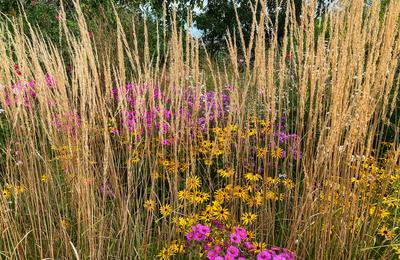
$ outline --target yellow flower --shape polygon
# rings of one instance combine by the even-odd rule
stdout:
[[[154,211],[155,207],[155,201],[153,200],[146,200],[144,203],[144,208],[149,211]]]
[[[230,124],[227,129],[228,130],[233,132],[237,131],[238,126],[235,124]]]
[[[163,248],[159,253],[157,256],[159,258],[165,260],[163,259],[168,260],[169,260],[171,256],[173,256],[172,252],[169,252],[171,251],[167,249],[169,248]]]
[[[3,198],[6,199],[10,198],[11,196],[11,194],[8,189],[3,189],[2,194]]]
[[[283,149],[279,147],[277,148],[272,150],[272,157],[276,159],[282,158],[283,156]]]
[[[69,227],[69,221],[66,219],[61,219],[60,222],[60,226],[64,229],[68,229]]]
[[[399,259],[400,255],[400,247],[396,246],[393,246],[393,248],[395,251],[395,253],[398,257]]]
[[[191,193],[187,190],[182,190],[178,192],[178,199],[181,200],[187,200],[191,198]]]
[[[234,170],[232,169],[220,169],[216,172],[220,175],[225,178],[228,178],[234,175]]]
[[[253,182],[254,182],[258,181],[262,179],[262,176],[260,174],[252,173],[247,173],[246,175],[245,173],[245,178],[250,181]]]
[[[264,181],[265,181],[266,185],[276,185],[280,183],[280,179],[278,178],[266,177]]]
[[[234,190],[233,195],[236,197],[242,199],[247,199],[248,197],[248,195],[247,190],[240,186],[235,186],[233,192]]]
[[[255,237],[255,233],[251,231],[247,231],[247,235],[250,240],[253,240]]]
[[[263,201],[264,200],[261,192],[256,192],[256,194],[252,197],[248,199],[247,204],[248,205],[251,207],[260,206],[262,205]]]
[[[210,159],[204,159],[204,164],[207,166],[211,166],[212,164],[212,160]]]
[[[375,206],[374,206],[370,208],[369,211],[369,215],[374,215],[376,208]]]
[[[177,217],[179,218],[174,218],[173,221],[175,224],[181,228],[182,228],[186,227],[187,223],[187,220],[183,217]]]
[[[216,191],[216,193],[215,197],[216,201],[218,201],[222,203],[223,202],[230,199],[230,198],[229,194],[222,189],[220,189]]]
[[[266,152],[266,148],[257,148],[257,155],[255,155],[259,158],[261,158],[265,156],[267,151]]]
[[[217,148],[213,148],[211,151],[211,155],[214,156],[218,156],[223,154],[223,151],[222,150]]]
[[[282,182],[286,188],[290,190],[291,189],[294,187],[293,181],[289,179],[284,179]]]
[[[179,169],[181,172],[185,172],[189,167],[189,164],[185,162],[182,163],[180,163],[179,168]]]
[[[189,199],[192,203],[196,204],[200,204],[205,202],[208,201],[209,197],[209,195],[207,193],[197,192],[193,194],[192,194],[190,198]]]
[[[186,186],[188,189],[189,190],[197,190],[201,185],[201,181],[199,177],[198,176],[195,176],[187,178],[186,182]]]
[[[277,195],[272,191],[267,191],[266,194],[266,198],[269,200],[275,200],[277,199]]]
[[[255,242],[253,243],[255,247],[255,253],[258,253],[262,251],[266,248],[266,243],[264,242]]]
[[[15,192],[16,194],[20,194],[24,192],[25,190],[24,186],[20,185],[21,186],[16,186],[15,188]]]
[[[378,234],[385,237],[387,240],[391,240],[393,238],[394,234],[394,232],[390,230],[385,226],[384,226],[380,228]]]
[[[153,171],[151,174],[151,177],[155,180],[159,178],[160,176],[160,175],[157,171]]]
[[[168,204],[165,205],[160,207],[160,212],[162,216],[166,217],[170,215],[172,213],[172,209],[170,205]]]
[[[137,151],[135,151],[134,153],[133,151],[130,161],[133,165],[134,164],[138,163],[140,160],[139,156]]]
[[[228,209],[224,208],[222,208],[217,211],[213,212],[214,213],[214,217],[218,220],[225,221],[229,218],[230,214]]]
[[[256,134],[256,130],[254,129],[250,129],[247,134],[248,137],[250,137]]]
[[[256,220],[257,216],[256,214],[248,212],[249,213],[245,212],[247,213],[243,213],[241,217],[241,220],[244,225],[249,225],[251,224]]]
[[[211,140],[206,140],[202,141],[201,145],[202,147],[206,147],[207,148],[211,146],[213,144],[209,141]]]
[[[42,175],[41,178],[41,182],[45,182],[44,183],[48,181],[48,176],[46,175]]]
[[[384,219],[385,218],[390,215],[390,212],[386,210],[381,210],[380,214],[380,218]]]

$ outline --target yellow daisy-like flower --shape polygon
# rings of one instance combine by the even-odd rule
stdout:
[[[384,219],[385,218],[390,215],[390,212],[386,210],[381,210],[380,214],[380,218]]]
[[[292,180],[290,179],[284,179],[282,182],[286,188],[290,190],[291,189],[294,187],[294,184]]]
[[[3,189],[2,191],[2,195],[4,199],[7,199],[11,197],[11,194],[9,190],[7,189]]]
[[[262,193],[263,192],[256,192],[256,194],[252,197],[248,199],[247,204],[248,205],[251,207],[261,206],[263,203],[264,199]]]
[[[283,157],[283,149],[279,147],[275,149],[273,149],[271,153],[273,158],[278,159]]]
[[[250,181],[252,182],[256,182],[262,179],[262,176],[260,174],[252,173],[247,173],[246,175],[245,173],[245,178]]]
[[[384,226],[380,228],[378,234],[385,237],[388,241],[389,240],[393,239],[394,235],[394,232],[390,230],[385,226]]]
[[[48,176],[46,175],[42,175],[41,178],[41,182],[45,182],[44,183],[48,181]]]
[[[25,190],[24,186],[20,185],[21,186],[16,186],[15,189],[15,193],[18,194],[16,195],[21,194],[25,192]]]
[[[374,215],[376,208],[375,206],[371,206],[373,207],[369,208],[369,215]]]
[[[255,129],[251,129],[247,132],[247,136],[250,137],[255,135],[256,134],[256,130]]]
[[[216,193],[215,197],[216,201],[223,203],[223,202],[228,200],[230,199],[230,195],[225,191],[222,189],[220,189],[216,191]]]
[[[255,242],[253,243],[255,247],[255,253],[258,253],[262,251],[266,248],[266,243],[264,242]]]
[[[234,197],[235,197],[246,200],[248,197],[248,195],[247,190],[240,186],[235,186],[233,192]]]
[[[198,176],[194,176],[192,177],[188,177],[186,181],[186,186],[188,190],[197,190],[201,185],[201,181],[199,177]]]
[[[251,224],[256,220],[257,216],[256,214],[249,212],[245,212],[247,213],[243,213],[241,217],[241,220],[244,225],[249,225]]]
[[[60,222],[60,226],[64,229],[68,229],[70,224],[69,225],[69,221],[66,219],[61,219]]]
[[[207,193],[203,192],[199,192],[195,194],[196,198],[196,202],[202,204],[200,203],[204,203],[208,201],[210,197],[211,196]]]
[[[179,169],[181,172],[185,172],[189,167],[189,163],[183,162],[185,163],[180,163],[179,165]]]
[[[266,194],[266,199],[271,200],[275,200],[277,199],[277,195],[272,191],[267,191]]]
[[[130,160],[131,163],[134,164],[138,163],[140,160],[138,152],[134,151],[136,152],[133,152]]]
[[[273,186],[279,184],[281,180],[278,178],[266,177],[264,181],[267,186]]]
[[[217,148],[213,148],[211,151],[211,155],[214,156],[218,156],[223,154],[223,150]]]
[[[255,237],[255,233],[251,231],[247,231],[247,235],[250,240],[253,240]]]
[[[238,127],[236,124],[230,124],[227,128],[227,130],[232,131],[230,132],[234,132],[237,131]]]
[[[160,175],[157,171],[153,171],[151,174],[152,179],[157,180],[159,177],[160,179]]]
[[[154,211],[155,207],[156,204],[154,200],[146,200],[144,203],[144,208],[149,211]]]
[[[182,190],[178,192],[178,199],[181,200],[189,200],[191,198],[192,194],[187,190]]]
[[[266,148],[259,148],[258,147],[256,156],[259,158],[261,158],[265,156],[267,151]]]
[[[172,212],[172,207],[168,204],[165,205],[160,207],[160,211],[161,215],[165,217],[169,216]]]
[[[233,176],[234,174],[234,170],[232,169],[219,169],[217,172],[219,175],[225,178],[228,178]]]
[[[173,254],[174,253],[170,252],[169,248],[163,248],[159,253],[157,256],[159,259],[168,260],[172,257],[170,256],[173,256]]]
[[[210,159],[204,159],[204,164],[207,166],[211,166],[212,164],[212,160]]]
[[[214,213],[214,217],[218,220],[223,221],[225,221],[229,218],[230,214],[229,210],[225,208],[222,208],[217,211],[212,212]]]
[[[173,223],[175,223],[178,227],[183,228],[187,226],[187,220],[183,217],[179,217],[177,218],[173,218]]]

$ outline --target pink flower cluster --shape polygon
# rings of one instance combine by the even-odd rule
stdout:
[[[257,254],[256,259],[259,260],[291,260],[295,259],[295,257],[294,253],[284,248],[276,247],[275,246],[268,250],[265,250]]]
[[[262,251],[249,239],[246,229],[239,227],[230,228],[217,221],[213,221],[212,225],[210,226],[198,224],[192,227],[190,232],[186,234],[187,246],[190,247],[196,247],[208,257],[206,258],[211,260],[232,259],[240,260],[249,259],[255,259],[259,260],[263,259],[280,260],[291,260],[295,259],[294,253],[285,248],[282,248],[274,246],[269,249],[261,249]]]
[[[190,241],[192,240],[201,241],[205,240],[206,238],[209,234],[211,230],[209,226],[198,224],[194,226],[192,226],[192,231],[190,232],[186,235],[186,239]]]
[[[183,101],[178,107],[174,106],[168,96],[159,86],[151,84],[136,85],[128,82],[125,87],[119,87],[111,89],[111,98],[118,102],[122,99],[127,103],[126,109],[122,110],[121,117],[121,130],[138,133],[141,135],[147,134],[162,135],[164,136],[160,142],[164,145],[171,145],[173,138],[168,138],[173,135],[170,124],[173,120],[175,122],[180,121],[189,127],[194,134],[196,129],[203,129],[207,126],[214,124],[217,119],[221,119],[227,114],[229,106],[229,94],[218,94],[215,92],[207,92],[203,94],[196,94],[191,91],[184,92]]]
[[[64,132],[72,135],[76,134],[81,125],[81,120],[80,116],[76,113],[70,113],[56,114],[52,116],[52,125],[55,126],[56,130],[59,132]]]
[[[16,106],[17,105],[22,105],[28,108],[32,106],[33,100],[37,99],[38,89],[38,83],[33,80],[24,81],[22,78],[23,75],[18,64],[14,64],[14,70],[18,78],[15,83],[10,86],[4,86],[0,84],[0,89],[2,93],[3,99],[4,100],[0,100],[4,102],[4,107]],[[48,88],[52,89],[56,86],[56,82],[53,76],[47,73],[44,77],[44,82]]]

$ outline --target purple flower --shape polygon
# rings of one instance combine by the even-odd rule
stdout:
[[[206,234],[210,233],[210,228],[208,226],[204,225],[205,226],[201,225],[197,227],[199,229],[197,229],[199,233],[200,233],[204,235],[208,235]]]
[[[188,232],[190,233],[186,234],[186,236],[185,236],[187,240],[191,241],[192,240],[194,239],[194,232]]]
[[[216,228],[221,229],[224,227],[224,224],[217,220],[213,220],[212,223],[212,225],[216,226]]]
[[[235,226],[235,231],[237,235],[239,235],[241,239],[245,239],[247,237],[247,233],[245,229],[244,228],[236,227]]]
[[[208,259],[213,260],[219,255],[215,252],[216,251],[211,250],[209,252],[208,250],[207,257]]]
[[[224,258],[220,256],[218,256],[213,259],[215,260],[224,260]]]
[[[227,249],[227,255],[229,255],[233,257],[237,257],[239,254],[239,249],[236,247],[231,245],[231,247],[230,245]]]
[[[222,248],[220,246],[216,245],[214,248],[214,250],[218,255],[222,250]]]
[[[236,233],[232,233],[230,236],[230,241],[234,243],[239,244],[241,241],[241,237]]]
[[[226,260],[234,260],[235,258],[235,257],[229,254],[226,254],[224,258]]]
[[[257,255],[257,260],[272,260],[273,258],[271,254],[270,252],[269,254],[269,252],[265,250],[263,251],[258,254]]]
[[[54,77],[48,74],[46,74],[45,77],[45,79],[47,86],[51,88],[54,87],[55,83]]]
[[[247,241],[245,241],[244,244],[245,248],[249,250],[252,250],[256,248],[251,242]]]
[[[166,146],[170,145],[171,143],[168,139],[164,139],[162,142],[163,145]]]
[[[114,129],[110,132],[113,134],[118,135],[119,134],[119,130],[118,129]]]
[[[290,252],[287,252],[283,253],[273,258],[275,259],[279,259],[292,260],[294,259],[294,253]],[[276,258],[278,257],[283,257],[281,258]]]
[[[205,239],[205,235],[201,233],[195,233],[194,238],[196,239],[194,240],[201,241]]]

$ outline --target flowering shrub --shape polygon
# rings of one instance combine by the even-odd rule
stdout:
[[[218,221],[213,221],[210,226],[198,224],[191,227],[191,231],[186,234],[187,246],[201,256],[206,255],[207,258],[211,260],[226,259],[252,259],[256,257],[256,259],[285,259],[289,260],[294,259],[294,253],[284,248],[274,247],[267,249],[263,243],[258,243],[253,240],[254,236],[252,233],[248,233],[245,228],[239,227],[237,226],[232,228]]]
[[[366,157],[362,157],[357,161],[361,162],[361,168],[357,176],[352,178],[352,182],[356,190],[360,192],[359,201],[368,201],[368,213],[371,218],[371,222],[377,225],[376,238],[375,242],[378,248],[383,245],[390,246],[395,254],[400,258],[400,234],[399,230],[400,222],[398,216],[400,212],[400,149],[395,147],[395,143],[384,143],[385,147],[385,151],[379,159],[372,156]]]

